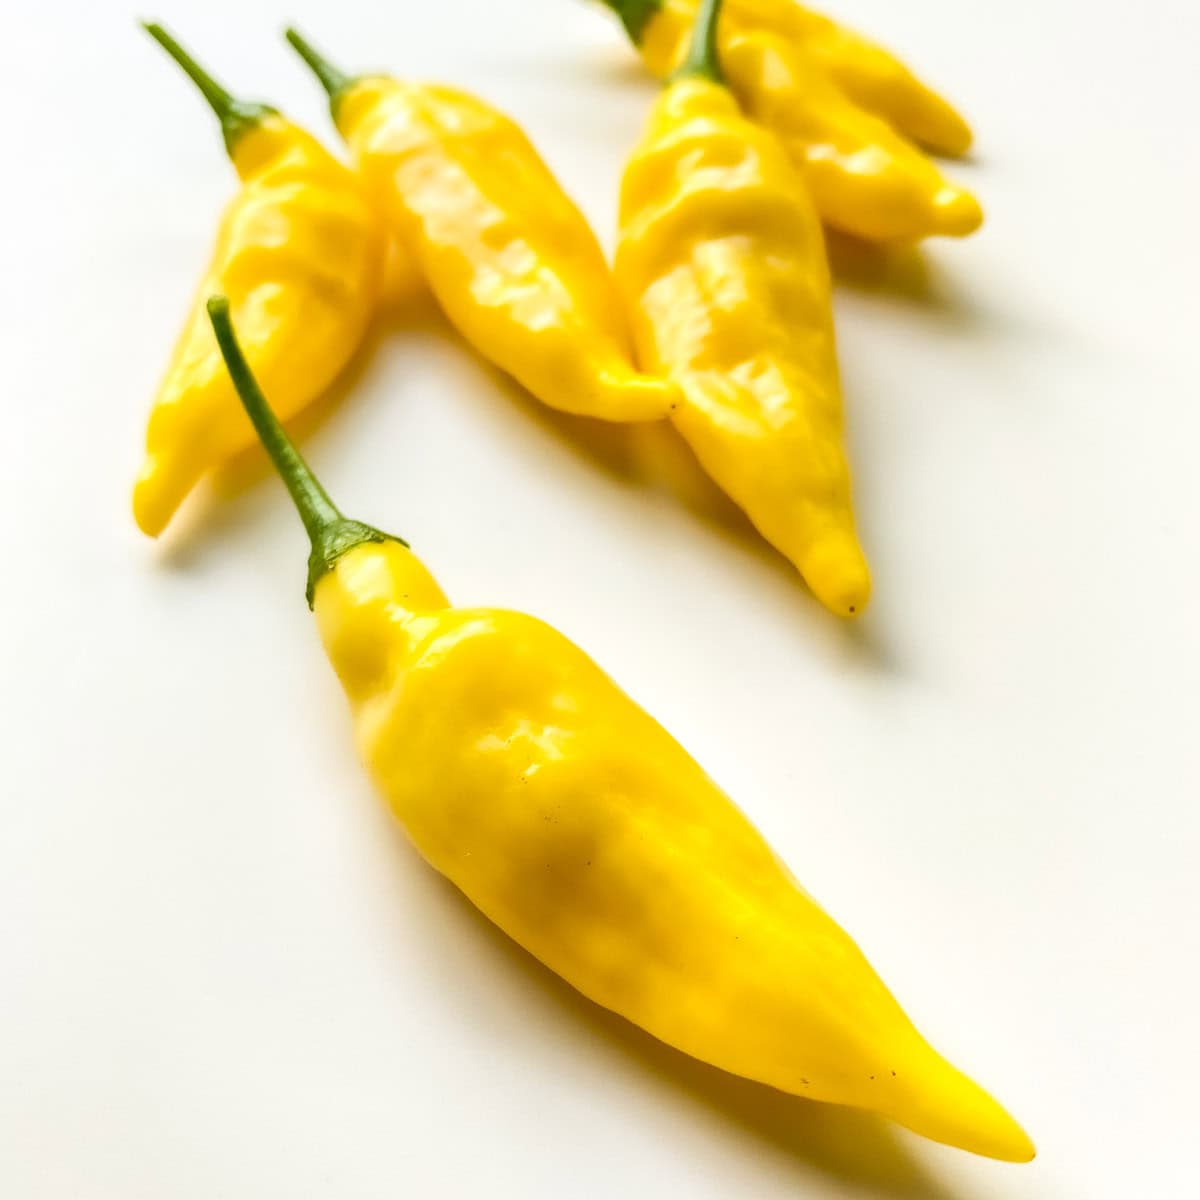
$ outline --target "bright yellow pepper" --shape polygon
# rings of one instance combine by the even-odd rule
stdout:
[[[505,932],[584,994],[689,1055],[797,1095],[875,1110],[935,1139],[1001,1159],[1026,1160],[1035,1153],[1027,1136],[1003,1108],[925,1043],[850,938],[807,895],[745,817],[666,731],[636,705],[577,647],[543,622],[512,611],[452,608],[428,571],[401,541],[341,515],[288,440],[241,357],[225,300],[208,304],[216,334],[248,413],[292,494],[311,541],[308,594],[325,648],[351,702],[357,745],[374,781],[420,853]]]
[[[447,87],[398,82],[384,77],[353,79],[336,70],[292,29],[287,37],[328,90],[336,125],[353,151],[359,169],[400,241],[409,249],[448,319],[472,345],[546,404],[568,412],[615,421],[661,420],[679,399],[671,383],[638,373],[633,364],[628,326],[603,253],[591,229],[518,126],[483,101]]]
[[[843,447],[841,394],[831,303],[831,283],[820,223],[803,181],[773,136],[744,117],[720,77],[708,38],[716,25],[697,25],[697,53],[662,91],[623,180],[615,271],[630,311],[641,361],[679,380],[685,400],[671,418],[708,473],[748,515],[761,533],[797,567],[819,599],[838,615],[861,614],[870,596],[870,573],[855,532],[849,472]]]
[[[157,24],[146,28],[194,80],[221,120],[227,148],[243,186],[224,214],[211,260],[155,401],[147,431],[145,460],[133,496],[136,523],[151,537],[160,534],[193,487],[208,472],[257,442],[232,390],[205,313],[204,298],[218,290],[230,296],[254,367],[269,384],[285,418],[293,417],[325,392],[362,343],[379,298],[387,245],[386,232],[353,171],[337,161],[314,138],[265,105],[237,101],[221,87]]]
[[[940,153],[965,154],[972,140],[969,127],[954,109],[882,48],[789,0],[731,0],[720,47],[726,75],[744,110],[779,135],[805,176],[824,223],[847,233],[871,240],[913,240],[932,235],[965,236],[979,228],[984,216],[971,193],[947,181],[932,161],[907,139],[911,137]],[[700,0],[603,0],[619,14],[652,73],[665,79],[682,60]]]

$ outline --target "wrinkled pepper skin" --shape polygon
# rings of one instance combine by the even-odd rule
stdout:
[[[423,857],[450,880],[493,922],[579,991],[683,1052],[738,1075],[802,1096],[877,1111],[928,1137],[996,1158],[1021,1161],[1034,1154],[1026,1134],[992,1098],[934,1051],[916,1030],[851,939],[806,894],[752,825],[671,736],[622,692],[580,649],[540,620],[504,610],[450,608],[434,580],[410,551],[393,541],[352,549],[315,587],[315,610],[321,637],[352,704],[358,749],[379,790]]]
[[[616,274],[631,313],[641,361],[679,380],[685,400],[671,418],[713,480],[743,509],[762,534],[796,566],[820,601],[845,618],[861,614],[870,596],[870,572],[855,532],[849,471],[844,450],[841,394],[831,304],[831,283],[820,223],[801,179],[773,136],[742,116],[729,90],[708,80],[687,77],[669,85],[658,98],[642,142],[630,160],[622,185]]]
[[[341,515],[289,442],[241,358],[225,304],[217,297],[208,307],[244,404],[294,499],[312,543],[308,593],[325,649],[351,703],[357,746],[375,784],[421,854],[505,932],[585,995],[688,1054],[737,1074],[807,1097],[878,1111],[929,1137],[1000,1159],[1028,1160],[1034,1147],[1007,1111],[925,1043],[850,938],[807,895],[745,817],[662,727],[637,706],[575,645],[538,619],[506,610],[453,608],[430,573],[404,543]]]
[[[918,79],[906,66],[879,45],[792,0],[730,0],[728,15],[749,29],[776,33],[791,45],[801,49],[823,64],[830,77],[854,103],[883,117],[903,135],[939,154],[958,158],[969,151],[973,138],[969,125],[950,103]],[[700,0],[685,0],[693,15]]]
[[[825,225],[872,241],[910,241],[933,235],[964,237],[979,229],[984,217],[978,202],[969,192],[949,182],[909,137],[945,154],[964,154],[971,144],[971,131],[958,113],[883,49],[788,0],[730,0],[721,35],[721,56],[726,75],[745,112],[777,134],[804,175]],[[699,0],[607,0],[622,16],[649,69],[659,78],[666,78],[682,61]]]
[[[250,362],[276,398],[280,416],[289,420],[323,395],[362,344],[379,299],[387,247],[386,231],[354,173],[329,154],[316,139],[275,112],[266,110],[226,140],[242,187],[223,215],[212,257],[153,404],[146,436],[146,457],[134,490],[133,509],[138,526],[149,536],[159,536],[191,489],[207,473],[258,442],[231,385],[205,312],[204,300],[217,291],[229,296]]]
[[[932,235],[964,237],[978,230],[984,218],[979,203],[969,192],[947,181],[931,160],[903,138],[885,121],[851,103],[825,73],[778,35],[734,32],[730,37],[724,62],[732,86],[747,113],[777,135],[803,173],[818,210],[832,228],[872,241],[909,241]]]
[[[671,383],[641,374],[634,366],[629,329],[603,252],[581,212],[569,198],[520,127],[480,99],[448,87],[408,83],[385,78],[346,79],[333,96],[334,120],[375,200],[402,244],[409,250],[447,318],[476,349],[547,405],[570,413],[614,421],[662,420],[679,399]],[[307,58],[314,53],[293,31],[288,36]]]
[[[257,442],[230,385],[205,314],[203,300],[216,291],[228,293],[254,369],[277,398],[281,417],[289,420],[323,395],[360,347],[376,307],[386,246],[384,230],[353,176],[306,133],[280,118],[268,119],[237,142],[233,159],[244,186],[223,217],[213,256],[156,398],[147,433],[145,461],[133,495],[135,518],[145,533],[157,537],[200,477]]]

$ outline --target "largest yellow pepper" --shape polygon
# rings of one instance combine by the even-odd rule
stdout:
[[[385,77],[351,78],[334,68],[292,29],[286,35],[329,92],[335,122],[354,154],[359,169],[401,242],[410,250],[447,318],[471,344],[545,403],[568,412],[616,421],[660,419],[678,400],[672,383],[640,374],[633,365],[629,330],[604,255],[590,227],[517,125],[482,100],[448,87],[396,81]]]
[[[146,455],[133,495],[134,518],[147,535],[158,536],[202,475],[255,444],[254,433],[232,392],[204,310],[204,299],[215,290],[229,294],[256,370],[268,381],[285,417],[293,417],[323,394],[360,346],[376,306],[387,245],[385,231],[352,171],[332,157],[314,138],[267,106],[237,101],[208,75],[160,25],[146,28],[193,79],[220,119],[227,149],[243,185],[224,214],[209,265],[154,402],[146,435]]]
[[[778,135],[803,173],[826,225],[871,240],[911,240],[933,235],[964,236],[977,230],[984,218],[979,204],[968,191],[949,182],[909,138],[940,152],[960,156],[971,146],[971,130],[956,111],[882,48],[790,0],[730,0],[722,37],[722,59],[729,82],[746,111]],[[683,58],[700,0],[603,0],[618,13],[650,71],[666,78]]]
[[[622,186],[616,274],[633,318],[636,343],[645,364],[679,379],[685,400],[671,418],[710,475],[742,507],[763,535],[794,563],[822,603],[841,616],[861,614],[870,595],[870,574],[856,535],[847,462],[842,443],[841,396],[831,302],[831,283],[820,222],[801,179],[774,137],[742,116],[735,100],[720,82],[715,43],[718,6],[708,5],[696,27],[696,50],[658,99],[642,141],[629,162]]]
[[[435,580],[403,542],[341,516],[276,422],[239,349],[225,300],[208,304],[216,334],[244,404],[296,502],[311,541],[308,594],[325,648],[350,700],[359,751],[380,791],[422,855],[504,931],[592,1000],[628,1018],[672,1046],[735,1073],[805,1097],[876,1110],[932,1138],[1001,1159],[1024,1160],[1034,1155],[1029,1139],[1002,1107],[925,1043],[849,937],[808,896],[748,821],[665,730],[631,701],[579,648],[541,621],[508,610],[451,608]]]

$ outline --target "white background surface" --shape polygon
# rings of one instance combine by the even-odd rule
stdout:
[[[638,440],[551,418],[471,357],[427,314],[385,334],[306,451],[347,510],[409,536],[456,600],[536,611],[578,640],[710,768],[859,942],[932,1040],[1009,1104],[1040,1144],[1035,1165],[1009,1168],[931,1145],[870,1119],[789,1099],[692,1064],[582,1001],[494,932],[420,863],[374,800],[354,758],[347,714],[302,600],[304,540],[280,486],[266,478],[194,507],[160,547],[140,539],[127,512],[148,404],[233,181],[212,118],[121,3],[20,5],[6,19],[0,343],[4,346],[0,624],[0,1194],[18,1200],[726,1197],[909,1200],[1175,1200],[1196,1195],[1197,798],[1200,389],[1195,374],[1200,18],[1184,0],[1126,4],[841,0],[838,14],[900,50],[976,119],[979,160],[960,174],[980,190],[991,220],[983,235],[874,274],[861,264],[837,296],[861,526],[877,577],[873,609],[857,629],[838,626],[746,529],[647,475]],[[329,131],[319,93],[277,35],[289,16],[348,68],[380,67],[468,84],[521,119],[609,243],[618,171],[652,94],[606,16],[572,0],[299,3],[162,3],[158,13],[227,84]]]

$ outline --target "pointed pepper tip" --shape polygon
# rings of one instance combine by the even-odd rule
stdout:
[[[871,578],[868,564],[855,536],[851,532],[835,531],[823,537],[811,547],[798,565],[807,583],[820,602],[837,615],[849,618],[859,617],[867,605],[871,594]]]

